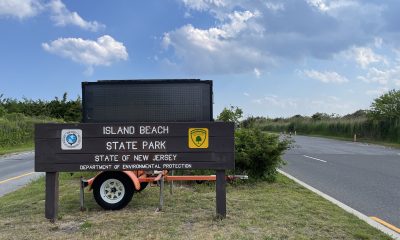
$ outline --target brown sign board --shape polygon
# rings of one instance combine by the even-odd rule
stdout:
[[[140,123],[136,122],[132,123],[89,123],[67,124],[36,124],[35,129],[35,172],[63,172],[86,171],[115,171],[176,169],[212,169],[221,170],[234,168],[234,123],[212,122],[176,122]]]

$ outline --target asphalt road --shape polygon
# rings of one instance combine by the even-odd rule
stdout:
[[[289,150],[284,156],[287,164],[282,170],[313,187],[364,214],[368,216],[375,216],[399,228],[400,226],[400,150],[375,145],[334,140],[321,138],[300,136],[294,136],[295,141],[294,148]]]
[[[34,173],[34,152],[26,152],[25,153],[15,154],[0,157],[0,196],[2,196],[17,189],[22,187],[34,179],[39,178],[37,177],[44,174],[42,173]]]

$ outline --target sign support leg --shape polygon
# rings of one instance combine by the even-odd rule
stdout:
[[[170,192],[171,196],[173,193],[173,187],[174,181],[170,181]],[[174,174],[174,170],[171,170],[171,176],[175,175]]]
[[[57,172],[46,172],[46,184],[45,205],[45,217],[51,221],[52,222],[56,221],[58,209],[59,191],[59,173]]]
[[[80,180],[80,211],[85,211],[84,202],[84,185],[83,178],[81,175]]]
[[[161,212],[163,209],[164,200],[163,196],[164,188],[164,177],[163,175],[159,181],[160,187],[159,206],[156,211],[159,212]]]
[[[225,170],[217,170],[216,173],[216,210],[217,218],[221,219],[226,218],[226,183]]]

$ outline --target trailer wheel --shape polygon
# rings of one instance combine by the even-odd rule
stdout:
[[[93,184],[93,194],[96,201],[103,209],[108,210],[118,210],[123,208],[131,201],[134,191],[134,186],[130,178],[126,174],[119,172],[105,172],[98,176]]]
[[[147,182],[141,182],[140,185],[141,186],[139,190],[137,190],[137,192],[141,192],[142,191],[147,187],[149,183]]]

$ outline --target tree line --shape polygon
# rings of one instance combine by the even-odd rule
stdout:
[[[32,117],[46,117],[58,119],[62,119],[67,122],[79,122],[81,119],[81,111],[82,105],[80,96],[73,100],[68,100],[67,93],[64,93],[62,98],[55,97],[54,99],[49,101],[41,100],[35,100],[24,98],[22,100],[18,100],[14,98],[5,98],[3,94],[0,94],[0,118],[6,114],[10,114],[17,113]]]
[[[288,118],[249,117],[241,122],[245,126],[253,125],[265,131],[284,132],[288,132],[303,134],[333,136],[347,138],[351,138],[356,134],[358,139],[381,141],[400,143],[400,90],[391,90],[385,93],[373,100],[369,109],[365,110],[359,110],[353,113],[342,116],[336,114],[316,113],[311,116],[296,115]]]

